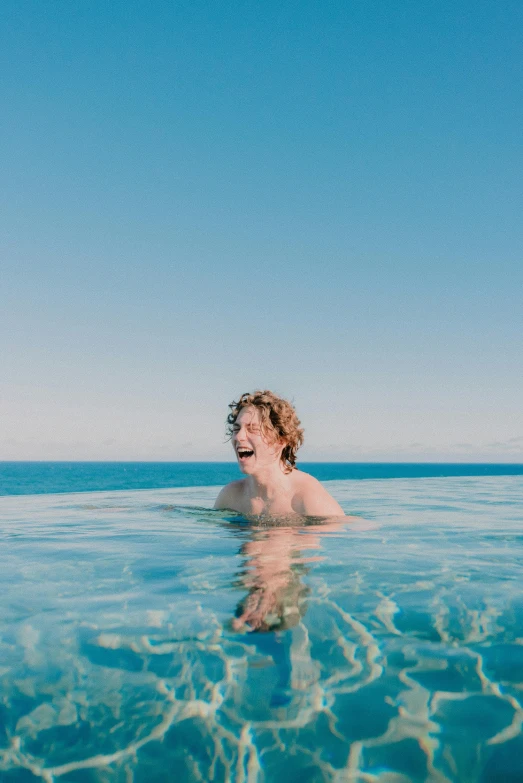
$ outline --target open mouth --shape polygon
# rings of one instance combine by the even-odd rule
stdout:
[[[239,460],[241,461],[246,460],[255,454],[253,450],[251,450],[243,448],[238,448],[237,451],[237,455]]]

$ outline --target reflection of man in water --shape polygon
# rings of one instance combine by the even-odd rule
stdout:
[[[265,631],[272,630],[283,630],[294,626],[299,622],[304,610],[304,601],[309,591],[300,579],[308,572],[308,564],[323,559],[320,555],[305,556],[305,550],[320,550],[320,534],[337,532],[344,527],[340,520],[332,520],[328,523],[308,525],[255,525],[252,529],[252,538],[242,546],[241,553],[246,558],[244,568],[241,573],[241,582],[249,592],[239,606],[232,626],[239,631],[246,626],[251,630]]]
[[[216,509],[228,509],[249,515],[300,515],[330,517],[343,517],[344,513],[340,506],[316,479],[296,468],[296,453],[303,441],[303,430],[292,404],[269,391],[242,394],[238,402],[231,402],[231,413],[227,416],[228,430],[240,469],[246,478],[231,483],[221,490],[215,504]]]
[[[254,520],[248,529],[250,533],[249,540],[242,545],[240,552],[245,558],[239,573],[241,584],[248,592],[238,605],[232,627],[241,634],[249,633],[249,643],[254,645],[258,655],[262,657],[260,665],[267,666],[271,658],[275,670],[262,681],[269,686],[261,693],[255,685],[252,691],[252,708],[255,714],[263,714],[264,704],[267,708],[290,706],[294,697],[299,696],[294,708],[301,710],[301,698],[298,694],[306,694],[319,675],[319,665],[312,659],[308,631],[302,620],[307,608],[307,598],[311,590],[304,581],[312,563],[324,559],[319,552],[323,535],[336,534],[345,528],[344,521],[334,518],[321,521],[301,518],[297,515],[293,518],[263,518],[258,521]]]

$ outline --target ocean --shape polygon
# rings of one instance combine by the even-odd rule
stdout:
[[[317,781],[377,783],[522,783],[523,772],[523,466],[308,465],[356,522],[323,525],[314,520],[251,523],[234,513],[211,510],[219,485],[239,475],[235,465],[205,463],[0,463],[0,783],[161,783],[203,781],[254,783]]]
[[[0,462],[0,495],[98,491],[105,490],[157,489],[161,488],[223,485],[242,476],[235,463],[197,462]],[[376,479],[471,476],[523,475],[523,464],[401,463],[300,463],[299,467],[315,476],[319,481],[361,479]]]

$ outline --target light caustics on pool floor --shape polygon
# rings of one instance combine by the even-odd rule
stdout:
[[[10,783],[37,780],[78,783],[189,781],[370,781],[378,783],[523,781],[523,480],[519,477],[333,482],[330,488],[346,509],[374,523],[330,528],[249,525],[229,514],[206,511],[216,491],[209,488],[0,499],[2,566],[0,576],[0,781]]]

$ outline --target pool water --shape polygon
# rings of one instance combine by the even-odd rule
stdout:
[[[0,497],[0,694],[0,782],[7,783],[34,781],[84,783],[163,783],[183,781],[365,781],[371,783],[523,782],[523,477],[493,476],[326,482],[329,490],[359,522],[323,525],[316,520],[259,520],[255,525],[234,514],[209,510],[218,490],[212,487]]]

